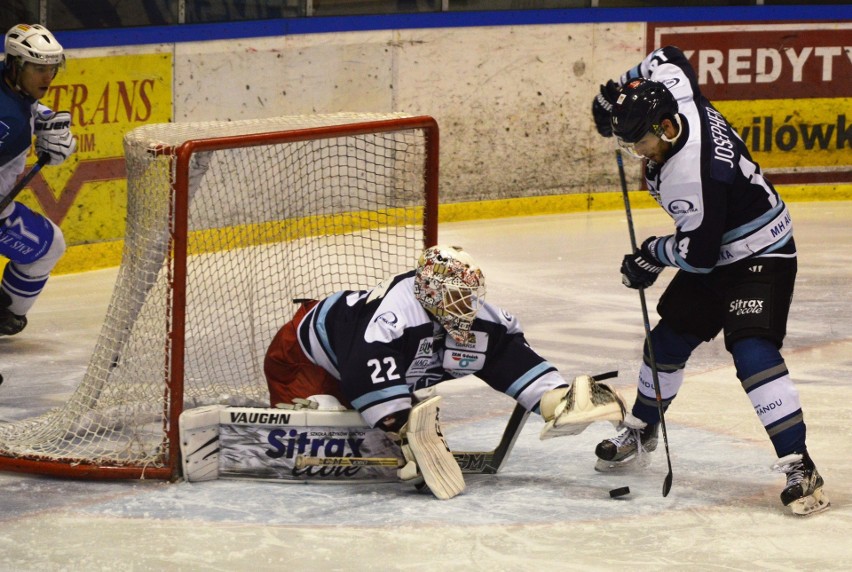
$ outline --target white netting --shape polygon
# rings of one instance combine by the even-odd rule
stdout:
[[[423,245],[426,148],[423,129],[407,128],[388,132],[359,134],[336,133],[332,137],[245,147],[238,137],[229,148],[193,154],[190,164],[184,386],[185,407],[214,403],[266,406],[269,402],[262,367],[264,353],[275,332],[296,311],[291,299],[322,297],[344,288],[368,288],[386,276],[412,268]],[[66,405],[34,419],[0,425],[0,455],[11,458],[27,457],[112,466],[163,466],[168,463],[166,429],[170,425],[168,389],[174,319],[173,294],[174,262],[172,258],[174,155],[153,150],[176,150],[183,142],[345,124],[358,124],[406,117],[401,115],[335,114],[247,121],[149,125],[130,132],[125,139],[128,187],[127,227],[122,263],[100,337],[83,380]]]

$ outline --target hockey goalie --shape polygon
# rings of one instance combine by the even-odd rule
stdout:
[[[414,270],[389,278],[367,291],[340,291],[320,301],[302,301],[293,318],[278,331],[267,350],[264,366],[272,409],[211,407],[186,411],[181,418],[181,438],[185,477],[190,481],[224,477],[246,477],[293,481],[315,480],[360,482],[401,481],[426,489],[439,499],[450,499],[465,491],[464,472],[497,472],[530,411],[545,419],[540,439],[579,434],[594,421],[607,421],[620,426],[624,416],[623,400],[611,387],[590,376],[578,376],[571,384],[527,343],[517,317],[485,301],[485,276],[470,254],[455,246],[433,246],[423,251]],[[493,453],[473,454],[450,451],[440,427],[440,396],[429,390],[440,382],[472,375],[517,401],[516,412],[500,446]]]

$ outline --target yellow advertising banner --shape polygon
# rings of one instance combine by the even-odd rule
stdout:
[[[846,167],[850,165],[852,141],[852,112],[852,98],[815,98],[806,100],[796,99],[783,99],[740,101],[716,101],[715,105],[735,128],[743,139],[755,160],[765,169],[812,167]]]
[[[72,131],[78,140],[77,152],[62,165],[43,168],[18,199],[47,216],[62,228],[68,246],[119,240],[124,236],[126,204],[126,186],[124,156],[122,142],[125,133],[142,124],[172,121],[172,55],[165,53],[82,58],[69,58],[66,69],[61,71],[41,102],[56,111],[66,110],[72,113]]]

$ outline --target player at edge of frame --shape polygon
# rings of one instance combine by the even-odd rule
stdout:
[[[32,307],[66,248],[64,237],[60,228],[45,216],[14,200],[16,194],[24,188],[15,182],[23,172],[33,143],[40,162],[33,169],[38,170],[41,164],[60,165],[76,150],[77,142],[71,131],[71,114],[66,111],[55,112],[39,102],[46,94],[56,76],[65,63],[64,50],[50,31],[39,25],[17,24],[6,32],[4,44],[5,57],[0,66],[0,254],[7,258],[0,282],[0,336],[14,336],[27,326],[26,314]]]

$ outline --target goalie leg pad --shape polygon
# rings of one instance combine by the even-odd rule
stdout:
[[[190,482],[198,482],[218,479],[219,473],[219,457],[220,449],[219,430],[220,412],[226,407],[219,405],[212,405],[183,411],[179,418],[179,431],[181,455],[183,460],[183,474],[185,479]]]
[[[464,491],[465,485],[463,475],[440,430],[439,421],[439,406],[440,396],[435,396],[417,404],[412,409],[408,421],[400,432],[401,444],[406,463],[399,471],[398,475],[401,480],[412,481],[418,480],[418,473],[437,499],[446,500],[452,498]]]
[[[588,375],[577,376],[570,388],[559,388],[546,392],[541,400],[540,411],[546,423],[540,434],[540,440],[566,435],[576,435],[581,433],[592,423],[598,421],[611,421],[616,427],[623,422],[625,411],[624,402],[620,395],[608,384],[597,382]]]

